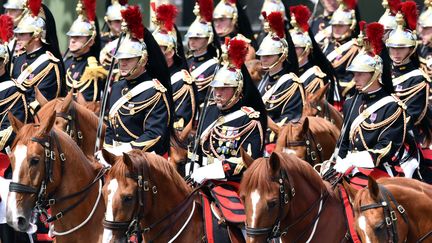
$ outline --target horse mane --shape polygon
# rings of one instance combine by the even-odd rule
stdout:
[[[272,174],[269,162],[268,163],[269,158],[259,158],[253,162],[251,166],[245,171],[242,181],[240,191],[245,191],[243,192],[249,193],[253,190],[258,189],[264,191],[269,191],[275,185],[274,183],[276,179]],[[306,162],[300,159],[294,155],[283,153],[279,153],[280,159],[281,157],[280,163],[281,169],[287,171],[289,175],[294,177],[298,175],[302,178],[304,182],[309,184],[318,191],[327,190],[327,189],[321,178],[315,170]],[[298,184],[293,185],[298,187]]]
[[[171,184],[176,185],[177,189],[190,193],[191,189],[180,175],[176,170],[167,160],[162,157],[155,154],[145,152],[138,150],[131,150],[128,154],[132,159],[134,169],[135,168],[140,168],[140,163],[147,163],[150,171],[149,175],[154,175],[155,170],[163,175],[163,176],[172,180]],[[110,170],[109,173],[110,176],[115,177],[121,180],[125,180],[129,170],[125,163],[121,163],[122,157],[118,156],[116,162]]]
[[[38,130],[39,128],[39,124],[36,124],[32,123],[30,124],[25,124],[19,131],[16,135],[16,136],[12,144],[11,148],[14,149],[18,142],[18,141],[22,141],[22,143],[27,144],[30,140],[35,134]]]

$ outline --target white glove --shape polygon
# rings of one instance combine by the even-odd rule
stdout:
[[[417,159],[413,158],[405,162],[400,165],[404,173],[406,178],[412,178],[412,176],[415,171],[418,167],[419,165],[419,161],[418,163]]]
[[[200,183],[207,179],[221,179],[225,178],[225,174],[223,169],[222,162],[216,159],[215,158],[214,163],[195,169],[191,176],[191,177],[195,182]]]
[[[120,145],[111,147],[104,147],[107,151],[117,156],[122,156],[124,152],[125,153],[129,152],[133,149],[130,143],[121,143]]]
[[[349,168],[353,166],[351,161],[346,159],[340,159],[342,160],[337,159],[337,161],[334,167],[333,168],[338,172],[344,174]]]

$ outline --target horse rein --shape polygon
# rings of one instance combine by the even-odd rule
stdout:
[[[303,220],[307,216],[311,213],[313,209],[319,205],[319,209],[318,213],[314,218],[309,226],[299,236],[294,242],[296,242],[302,238],[308,230],[309,228],[314,227],[310,238],[313,237],[314,232],[316,228],[323,206],[326,202],[329,194],[326,190],[325,193],[321,193],[321,196],[303,213],[295,220],[289,225],[282,230],[280,228],[283,215],[283,208],[292,201],[296,193],[293,182],[291,181],[290,176],[286,170],[280,170],[279,178],[275,180],[279,185],[279,212],[274,224],[270,227],[257,228],[253,228],[245,225],[245,229],[248,236],[252,236],[267,235],[267,242],[270,242],[274,239],[282,237],[287,234],[288,230]],[[289,184],[286,187],[286,181]]]
[[[31,194],[37,194],[37,200],[34,207],[40,212],[47,216],[47,223],[51,223],[64,217],[64,215],[82,203],[89,193],[92,186],[96,184],[104,175],[108,168],[102,168],[92,182],[83,189],[77,192],[62,197],[54,198],[51,196],[55,195],[56,191],[51,192],[48,196],[46,191],[48,183],[53,182],[52,174],[53,176],[53,166],[56,160],[55,146],[57,149],[61,164],[61,174],[64,173],[66,158],[59,142],[57,134],[52,130],[49,135],[41,138],[33,137],[29,140],[40,144],[44,148],[45,160],[45,175],[40,187],[36,188],[16,182],[10,182],[9,191],[13,192]],[[57,203],[65,201],[78,196],[82,195],[79,200],[70,206],[53,216],[48,216],[47,207],[54,205]]]
[[[76,109],[74,105],[73,104],[69,110],[69,113],[59,112],[56,113],[56,117],[60,117],[66,120],[67,122],[67,126],[65,131],[72,139],[76,141],[77,145],[81,148],[81,144],[83,137],[78,121],[76,114]]]
[[[193,202],[193,207],[190,215],[183,226],[170,242],[177,238],[189,222],[195,210],[195,203],[194,196],[197,191],[201,190],[201,186],[196,188],[178,205],[174,208],[165,216],[148,226],[141,229],[140,221],[143,216],[143,212],[146,207],[144,195],[150,191],[154,195],[158,193],[156,185],[151,186],[151,178],[149,172],[148,164],[145,161],[138,170],[138,174],[127,174],[126,177],[136,180],[138,186],[137,191],[139,206],[137,210],[136,209],[130,221],[109,221],[103,218],[103,227],[110,230],[121,230],[126,231],[125,234],[128,240],[133,235],[140,235],[143,233],[147,233],[163,222],[171,218],[171,216],[175,214],[171,222],[176,222]],[[153,242],[169,229],[172,225],[168,224],[158,232],[153,239],[145,241],[150,243]],[[151,197],[153,201],[155,197]]]
[[[306,134],[305,139],[306,140],[298,141],[287,141],[286,146],[289,147],[298,147],[305,146],[306,148],[306,161],[310,164],[316,164],[316,160],[318,159],[322,162],[323,162],[322,157],[322,151],[323,149],[320,143],[317,143],[314,137],[311,133],[310,129],[309,128]]]
[[[391,242],[397,243],[399,239],[398,235],[397,226],[397,219],[396,212],[391,205],[391,202],[396,207],[397,211],[401,215],[404,222],[409,225],[408,217],[406,211],[403,206],[398,203],[393,195],[386,187],[382,185],[378,185],[380,191],[381,197],[381,201],[377,203],[373,204],[366,205],[360,206],[360,211],[362,212],[366,211],[370,209],[383,208],[384,215],[387,231],[387,235],[392,239],[387,239]],[[429,237],[432,236],[432,230],[431,230],[416,241],[418,243],[422,242]]]

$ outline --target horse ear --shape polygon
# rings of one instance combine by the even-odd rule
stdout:
[[[117,157],[115,155],[104,149],[102,149],[102,156],[105,161],[113,167],[117,160]]]
[[[39,103],[40,107],[43,107],[47,102],[48,104],[48,101],[40,91],[37,87],[36,85],[34,89],[35,91],[35,98],[38,103]]]
[[[41,125],[39,130],[38,135],[41,136],[48,134],[51,130],[55,122],[56,118],[56,111],[54,110],[53,109],[49,115],[48,119],[41,122]]]
[[[254,160],[243,148],[242,146],[240,149],[240,152],[242,160],[246,165],[246,167],[250,167],[254,161]]]
[[[87,102],[84,97],[82,93],[78,91],[76,94],[76,102],[81,105],[85,105],[84,106],[88,103]]]
[[[305,117],[302,124],[302,132],[303,134],[307,134],[307,133],[309,130],[309,121],[308,117]]]
[[[374,200],[377,200],[379,197],[379,188],[378,184],[373,178],[369,176],[368,181],[368,187],[370,194]]]
[[[8,111],[8,118],[14,132],[17,133],[18,133],[18,132],[24,125],[21,121],[12,114],[12,112]]]
[[[342,182],[343,184],[343,186],[346,190],[349,197],[351,201],[353,201],[357,194],[358,190],[351,186],[345,179],[344,177]]]
[[[330,83],[327,83],[327,84],[315,92],[315,96],[314,97],[316,101],[321,100],[323,99],[326,93]]]
[[[124,153],[123,151],[123,161],[127,167],[128,167],[129,171],[133,170],[133,162],[131,158],[128,153]]]
[[[65,98],[62,103],[61,110],[62,113],[67,113],[73,100],[73,95],[72,91],[70,91]]]
[[[274,175],[275,174],[280,170],[280,162],[281,158],[280,157],[281,155],[277,152],[273,152],[270,157],[269,160],[269,164],[271,169]]]
[[[178,137],[181,142],[185,142],[187,138],[187,137],[190,133],[192,131],[193,119],[191,119],[189,123],[185,126],[183,130],[179,135]]]

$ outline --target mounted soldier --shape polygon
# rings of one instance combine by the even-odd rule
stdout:
[[[345,131],[342,135],[335,168],[337,172],[346,173],[350,167],[355,167],[351,174],[361,173],[365,175],[370,175],[375,178],[385,176],[395,176],[399,173],[394,168],[400,164],[403,154],[403,147],[409,127],[407,113],[405,104],[394,95],[391,80],[389,63],[385,63],[379,55],[383,47],[382,38],[384,34],[384,27],[378,23],[370,23],[366,30],[367,40],[361,40],[363,33],[358,39],[365,42],[364,48],[360,52],[353,60],[347,70],[354,73],[355,88],[359,93],[345,101],[344,108],[344,123]]]
[[[191,54],[187,59],[189,70],[198,88],[197,104],[199,105],[203,104],[207,94],[209,85],[214,76],[218,62],[218,58],[220,54],[220,45],[218,39],[214,37],[216,36],[212,22],[213,10],[213,0],[199,0],[195,3],[194,12],[196,18],[189,28],[186,35],[189,51]]]
[[[113,84],[108,107],[108,126],[105,138],[104,148],[115,154],[119,154],[135,149],[140,149],[149,152],[154,152],[163,156],[169,149],[170,130],[172,126],[174,115],[172,111],[172,105],[171,88],[168,68],[159,46],[151,34],[142,24],[141,14],[138,6],[130,6],[121,13],[128,27],[128,34],[121,44],[115,56],[119,63],[120,80]]]
[[[428,74],[429,78],[432,78],[432,0],[426,0],[425,3],[426,10],[422,12],[419,18],[420,33],[419,34],[421,38],[421,43],[419,47],[419,51],[418,52],[422,70]]]
[[[290,6],[291,20],[291,24],[294,28],[289,31],[294,44],[299,65],[299,77],[303,83],[304,88],[306,92],[313,93],[322,88],[326,84],[330,82],[330,88],[327,94],[327,100],[331,102],[334,105],[339,105],[332,101],[338,100],[338,86],[334,70],[331,64],[327,59],[314,39],[310,31],[308,21],[311,14],[308,8],[304,5]]]
[[[332,28],[330,24],[331,19],[334,12],[337,10],[338,6],[338,1],[336,0],[319,0],[323,8],[323,13],[312,20],[311,26],[311,30],[315,40],[322,48],[325,39],[331,36]]]
[[[268,28],[265,28],[265,24],[266,22],[262,14],[263,12],[267,15],[268,15],[272,12],[281,12],[284,17],[285,15],[285,19],[286,21],[288,17],[289,18],[287,11],[285,7],[285,3],[281,0],[265,0],[263,4],[260,12],[259,19],[261,23],[260,27],[260,31],[256,35],[257,45],[260,46],[262,41],[267,35]]]
[[[226,42],[224,49],[222,67],[218,70],[212,83],[214,102],[211,102],[205,111],[202,132],[200,134],[199,146],[195,161],[198,162],[195,166],[202,166],[193,170],[192,178],[199,183],[206,179],[220,179],[225,178],[229,181],[234,181],[239,182],[246,167],[242,160],[240,150],[242,149],[252,157],[257,158],[262,156],[264,146],[264,142],[263,138],[266,127],[266,114],[263,103],[255,98],[259,93],[253,84],[245,66],[243,65],[248,46],[244,40],[234,38]],[[186,171],[189,171],[190,163],[187,166]]]
[[[346,69],[350,64],[352,60],[360,48],[355,38],[358,33],[358,22],[359,15],[355,0],[345,0],[340,2],[339,8],[334,12],[330,21],[331,29],[332,29],[330,37],[325,39],[324,42],[323,51],[327,58],[332,64],[341,87],[340,93],[342,97],[341,98],[352,95],[356,89],[352,89],[355,85],[352,79],[352,73],[346,71]]]
[[[72,54],[65,59],[66,77],[66,82],[68,90],[72,89],[76,92],[82,93],[86,101],[98,101],[102,92],[106,78],[107,72],[99,63],[97,59],[100,51],[100,40],[99,31],[96,24],[96,15],[95,11],[96,4],[95,0],[78,1],[77,8],[78,16],[67,33],[69,40],[69,47],[68,51]]]
[[[305,94],[302,82],[295,73],[299,69],[292,66],[297,60],[293,60],[289,59],[289,47],[285,35],[284,18],[281,12],[272,12],[269,16],[264,16],[268,24],[269,29],[268,34],[261,44],[257,54],[260,58],[263,69],[267,72],[257,87],[260,92],[269,117],[270,121],[280,127],[289,122],[299,120],[302,115],[302,111],[305,100]],[[275,131],[267,130],[265,138],[265,144],[273,146],[276,141],[276,135]],[[273,149],[267,149],[269,155]]]
[[[5,14],[6,14],[12,18],[14,23],[14,27],[16,27],[24,15],[25,13],[26,6],[27,0],[8,0],[3,6],[5,10]],[[25,51],[22,47],[17,49],[16,44],[16,40],[15,38],[11,40],[10,39],[8,46],[10,51],[13,52],[13,57],[10,58],[12,59],[16,56],[17,56],[21,55],[25,53]]]
[[[380,18],[378,22],[383,25],[385,30],[384,39],[385,40],[388,38],[389,34],[392,30],[396,29],[397,25],[395,18],[396,15],[399,10],[400,6],[401,0],[384,0],[382,1],[382,5],[385,9],[384,13]]]
[[[174,123],[174,129],[181,132],[189,122],[192,122],[195,115],[197,106],[196,101],[196,86],[193,79],[188,70],[186,59],[182,50],[182,46],[177,45],[182,42],[177,39],[177,32],[175,28],[175,20],[177,13],[177,9],[174,5],[164,4],[157,7],[155,18],[153,21],[157,27],[153,34],[153,36],[161,49],[164,55],[170,72],[175,114]]]
[[[54,19],[51,12],[46,6],[36,1],[28,4],[29,10],[23,17],[17,26],[14,30],[15,36],[17,40],[17,46],[22,47],[26,49],[26,54],[15,58],[12,67],[12,77],[22,91],[26,93],[26,96],[30,110],[34,115],[39,108],[39,104],[35,99],[34,87],[38,87],[42,94],[49,100],[65,95],[64,72],[64,66],[58,45]]]

